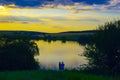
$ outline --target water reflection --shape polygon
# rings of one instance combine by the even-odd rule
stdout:
[[[41,65],[42,66],[44,66],[44,68],[51,69],[58,69],[58,65],[59,61],[64,61],[65,65],[65,68],[69,69],[70,68],[75,68],[80,66],[78,65],[86,64],[87,62],[86,58],[83,56],[79,56],[82,54],[83,54],[84,47],[83,46],[78,44],[77,42],[67,41],[66,43],[62,43],[62,41],[54,41],[53,43],[53,41],[50,43],[46,41],[40,40],[41,41],[37,41],[38,46],[40,50],[40,55],[36,57]]]

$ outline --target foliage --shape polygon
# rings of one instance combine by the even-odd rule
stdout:
[[[22,39],[12,39],[5,37],[1,37],[0,40],[0,70],[25,70],[36,69],[38,68],[38,64],[37,63],[34,59],[34,55],[37,55],[39,51],[38,50],[37,46],[34,42],[34,41]]]
[[[85,54],[84,55],[88,58],[89,62],[89,67],[93,69],[94,72],[97,72],[111,74],[116,74],[120,73],[120,20],[117,20],[119,21],[109,22],[104,25],[99,27],[98,31],[94,34],[91,40],[91,44],[87,45],[85,50]]]
[[[91,74],[78,72],[76,71],[52,71],[50,70],[46,71],[48,70],[44,71],[46,70],[37,71],[33,70],[34,71],[19,71],[5,72],[0,72],[0,80],[120,80],[120,76],[111,77],[107,76],[102,76]]]

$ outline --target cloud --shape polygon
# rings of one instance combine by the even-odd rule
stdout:
[[[31,7],[36,6],[40,6],[44,4],[55,4],[56,5],[60,4],[65,5],[71,5],[75,3],[84,3],[89,5],[98,4],[107,4],[109,0],[0,0],[1,4],[7,5],[12,3],[18,6],[24,7],[29,6]]]
[[[77,21],[85,21],[96,22],[101,22],[101,20],[93,18],[88,18],[84,19],[80,19]]]
[[[71,12],[75,13],[79,13],[81,11],[91,11],[95,10],[93,11],[98,10],[111,10],[120,9],[120,0],[18,0],[20,1],[16,0],[0,0],[1,4],[8,6],[10,8],[41,8],[39,9],[44,8],[57,9],[55,8],[59,9],[72,10],[74,10]]]
[[[53,26],[53,28],[61,29],[63,27],[57,26]]]
[[[120,0],[110,0],[109,3],[109,5],[104,6],[108,9],[119,10],[120,10]]]
[[[3,23],[7,23],[20,22],[24,24],[26,24],[30,22],[43,22],[41,21],[40,20],[36,18],[32,18],[21,16],[2,16],[4,17],[0,16],[0,22]]]
[[[108,4],[108,1],[110,0],[72,0],[75,2],[84,2],[84,3],[89,5],[98,4]]]
[[[22,24],[28,24],[30,22],[27,22],[23,21]]]
[[[110,6],[114,6],[118,4],[119,2],[120,4],[120,0],[110,0]]]
[[[15,5],[23,7],[28,6],[37,6],[41,4],[42,2],[42,0],[1,0],[1,4],[6,5],[11,4],[15,4]]]
[[[57,21],[55,20],[59,21],[66,20],[70,20],[64,17],[54,17],[50,19]]]

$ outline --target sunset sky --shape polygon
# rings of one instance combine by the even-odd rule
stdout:
[[[120,0],[0,0],[0,30],[26,30],[31,31],[48,32],[52,33],[55,32],[74,31],[92,30],[95,29],[100,25],[104,24],[104,23],[109,21],[116,20],[120,19]]]

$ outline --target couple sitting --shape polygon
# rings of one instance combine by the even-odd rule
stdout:
[[[64,67],[65,65],[63,61],[61,62],[59,62],[59,70],[64,70]]]

